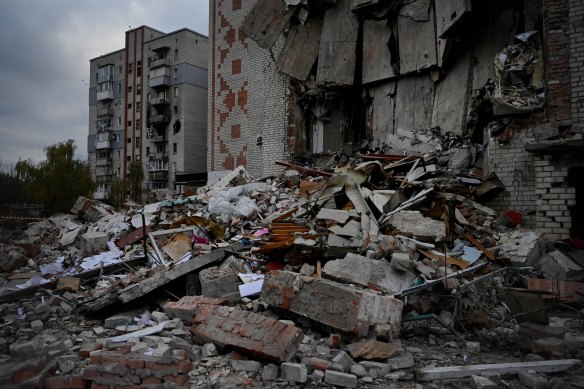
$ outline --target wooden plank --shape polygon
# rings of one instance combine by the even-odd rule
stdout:
[[[303,26],[297,25],[292,27],[287,39],[278,59],[277,66],[279,71],[299,80],[306,80],[318,56],[323,23],[322,19],[315,17],[310,17]]]
[[[395,76],[394,70],[391,63],[393,60],[397,62],[399,58],[392,58],[388,45],[392,30],[387,20],[376,21],[372,20],[365,20],[363,28],[363,53],[362,76],[362,83],[365,84],[377,81],[389,79]],[[395,44],[397,45],[397,30],[394,33]],[[395,29],[397,29],[397,24],[395,24]]]
[[[490,259],[493,260],[495,259],[495,255],[490,251],[482,245],[483,244],[471,235],[469,234],[465,234],[466,239],[467,239],[480,250]]]
[[[319,54],[317,77],[317,84],[353,85],[355,71],[358,30],[359,25],[358,18],[351,10],[351,0],[339,0],[336,6],[327,8],[325,12]]]
[[[445,259],[448,265],[455,265],[463,269],[467,268],[470,264],[467,261],[460,259],[448,256],[440,255],[435,254],[426,250],[418,249],[419,252],[430,259],[444,262]]]
[[[400,67],[400,74],[406,74],[428,68],[437,65],[437,56],[435,22],[434,13],[431,0],[419,0],[407,4],[401,8],[398,17]]]
[[[288,23],[292,13],[287,10],[285,4],[280,0],[258,0],[254,6],[244,19],[239,29],[243,33],[253,40],[260,46],[266,49],[270,49],[274,44]]]
[[[174,266],[165,270],[159,272],[148,278],[147,278],[120,291],[119,300],[124,303],[132,301],[176,279],[189,273],[200,269],[212,263],[224,259],[226,250],[235,251],[241,251],[244,247],[239,242],[223,248],[219,248],[215,250]]]
[[[553,360],[529,362],[505,363],[473,365],[454,366],[438,367],[433,367],[417,369],[416,374],[417,379],[424,381],[459,379],[463,379],[475,375],[480,375],[484,373],[511,374],[515,374],[522,371],[528,371],[532,370],[536,372],[549,373],[561,372],[567,370],[581,362],[577,359],[563,359],[559,360]]]
[[[56,289],[61,291],[64,290],[78,291],[80,287],[80,278],[70,277],[62,277],[58,279],[58,280]]]

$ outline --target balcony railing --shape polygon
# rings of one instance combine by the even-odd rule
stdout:
[[[165,66],[170,66],[170,59],[168,58],[160,58],[162,59],[157,59],[150,62],[150,67],[151,69],[160,67]]]
[[[155,116],[151,116],[149,120],[151,125],[157,125],[168,124],[169,122],[169,117],[166,115],[153,115]]]
[[[151,98],[150,100],[150,104],[153,105],[168,105],[169,103],[169,102],[168,98],[164,97],[158,97],[154,98]]]
[[[113,81],[114,79],[114,74],[110,73],[111,74],[99,75],[98,77],[98,81],[96,82],[100,83],[109,81]]]
[[[113,100],[114,96],[114,91],[110,89],[110,90],[105,91],[97,92],[97,100],[100,101]]]
[[[148,174],[149,178],[152,179],[168,179],[168,170],[158,170],[156,171],[149,171]]]
[[[111,166],[112,164],[112,158],[97,158],[96,161],[96,166]]]
[[[114,114],[114,108],[112,107],[98,107],[97,112],[97,116],[113,116]]]
[[[171,84],[171,80],[169,76],[165,75],[161,76],[154,77],[149,79],[149,87],[153,88],[166,87],[170,86]]]
[[[104,149],[108,149],[111,147],[111,143],[109,139],[105,140],[97,141],[96,144],[96,149],[99,150]]]

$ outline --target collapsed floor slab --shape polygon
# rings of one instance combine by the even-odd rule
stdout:
[[[294,326],[272,318],[231,307],[211,305],[202,305],[198,307],[191,330],[196,340],[202,343],[212,342],[218,346],[232,348],[240,352],[263,359],[279,363],[291,360],[304,336],[302,331]]]
[[[335,328],[361,336],[367,335],[371,327],[381,324],[389,325],[393,334],[398,335],[400,326],[403,302],[391,296],[383,295],[367,290],[323,279],[309,277],[286,271],[280,271],[266,275],[261,295],[260,300],[272,306],[290,311]]]

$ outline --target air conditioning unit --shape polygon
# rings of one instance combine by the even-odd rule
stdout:
[[[151,128],[147,128],[147,138],[152,138],[153,136],[153,129]]]

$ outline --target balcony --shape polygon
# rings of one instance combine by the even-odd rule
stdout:
[[[97,97],[96,97],[98,101],[106,101],[113,100],[114,98],[114,91],[111,89],[106,91],[97,92]]]
[[[171,65],[170,60],[169,58],[159,58],[161,59],[156,59],[151,61],[150,64],[150,68],[153,69],[165,66],[169,66]]]
[[[156,126],[167,125],[169,122],[170,121],[168,116],[166,115],[154,115],[149,118],[150,125]]]
[[[114,74],[112,73],[108,73],[110,74],[106,74],[98,76],[97,84],[98,83],[106,82],[110,81],[114,81]]]
[[[100,166],[104,167],[108,166],[112,166],[112,158],[108,158],[97,158],[96,161],[96,166]]]
[[[149,78],[149,82],[148,84],[150,88],[157,88],[168,87],[171,85],[171,81],[170,77],[166,75],[161,75],[163,76],[152,77],[154,78]]]
[[[95,179],[95,183],[100,184],[104,184],[111,183],[112,181],[112,175],[106,175],[100,176],[96,175]]]
[[[167,105],[169,104],[169,101],[167,97],[158,97],[156,98],[151,98],[150,101],[150,105],[154,106]]]
[[[107,140],[101,140],[96,142],[96,150],[108,149],[111,148],[111,143],[109,139],[105,139]]]
[[[98,107],[97,112],[97,116],[100,117],[113,117],[114,113],[114,108],[112,107]]]

